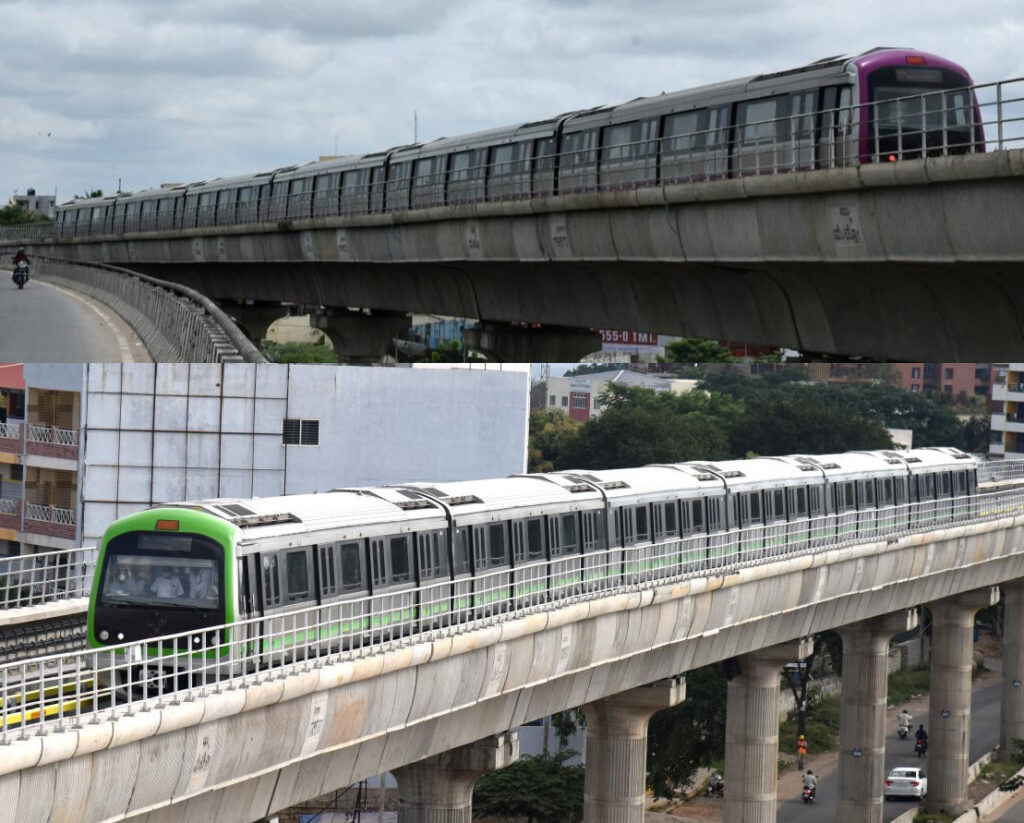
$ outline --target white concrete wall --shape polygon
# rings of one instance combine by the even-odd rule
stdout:
[[[84,507],[83,543],[92,545],[112,520],[158,502],[225,496],[250,497],[326,490],[337,486],[379,484],[413,480],[453,480],[500,476],[525,471],[530,376],[526,371],[422,370],[270,364],[90,364],[86,376],[84,467],[81,491]],[[285,446],[282,442],[282,421],[287,418],[320,420],[320,446]]]

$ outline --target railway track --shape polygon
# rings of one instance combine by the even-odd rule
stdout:
[[[71,652],[86,648],[86,614],[74,616],[33,622],[10,627],[0,633],[0,664],[24,661],[47,655]]]

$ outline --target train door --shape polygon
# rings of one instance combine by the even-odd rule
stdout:
[[[511,560],[506,522],[502,521],[472,526],[472,542],[474,577],[474,613],[476,617],[487,617],[507,611],[511,578]]]
[[[369,578],[364,540],[345,540],[317,545],[319,586],[318,584],[321,619],[325,626],[325,634],[345,647],[360,646],[368,636],[370,624]]]
[[[547,550],[545,544],[544,519],[538,516],[529,518],[515,520],[510,523],[511,533],[513,566],[512,579],[513,602],[516,609],[538,604],[547,600],[548,579]]]
[[[718,568],[732,562],[736,557],[737,548],[729,531],[727,516],[727,506],[728,494],[709,496],[704,498],[706,510],[707,531],[708,535],[708,563],[711,568]]]
[[[789,487],[785,490],[788,498],[788,517],[785,542],[786,551],[802,550],[808,547],[810,538],[809,489],[803,485]]]
[[[550,584],[552,596],[559,600],[580,591],[582,578],[580,546],[577,515],[574,511],[548,517],[548,529],[550,564]]]
[[[816,155],[815,160],[817,168],[837,168],[856,164],[857,158],[856,127],[857,113],[852,104],[852,86],[847,85],[823,88],[822,93],[820,111],[817,127]]]
[[[733,519],[740,532],[738,536],[741,559],[745,561],[760,559],[764,557],[765,539],[765,529],[764,525],[762,491],[755,491],[734,493],[731,497],[733,508]]]
[[[764,542],[764,552],[766,556],[774,556],[785,552],[787,545],[788,530],[787,523],[786,490],[781,487],[763,490],[763,505],[765,529]]]
[[[370,539],[371,603],[371,633],[375,641],[383,642],[397,638],[411,631],[415,618],[415,581],[413,573],[413,534],[401,534]]]
[[[424,630],[447,625],[451,622],[452,596],[451,570],[445,530],[431,530],[415,534],[417,561],[418,596],[417,609],[420,629]]]
[[[836,520],[836,539],[840,542],[856,535],[857,527],[856,495],[855,482],[850,480],[836,482],[832,484],[833,498],[832,502]]]
[[[582,573],[585,589],[591,591],[601,587],[601,581],[607,578],[607,555],[605,551],[607,544],[605,530],[605,508],[580,511],[580,519],[582,526],[582,562],[583,568]]]

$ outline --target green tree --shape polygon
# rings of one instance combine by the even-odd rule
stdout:
[[[51,222],[49,218],[43,215],[29,211],[17,205],[8,205],[0,209],[0,225],[13,225],[46,222]]]
[[[565,766],[566,761],[578,753],[567,749],[552,755],[526,756],[502,769],[486,773],[477,780],[473,792],[472,808],[474,817],[497,817],[505,819],[524,817],[531,823],[576,823],[582,819],[583,809],[584,769],[583,765]]]
[[[101,197],[103,196],[103,191],[100,189],[95,189],[87,192],[79,197],[79,199],[87,199]]]
[[[724,757],[726,696],[727,682],[721,665],[716,664],[686,672],[687,700],[676,706],[654,714],[648,726],[648,784],[656,796],[671,797],[674,787],[688,784],[698,768],[710,766]]]
[[[715,341],[689,338],[683,338],[666,345],[666,352],[662,362],[680,363],[732,362],[736,359],[731,356],[730,350]]]
[[[717,422],[697,415],[681,415],[670,407],[644,407],[625,405],[608,408],[599,417],[589,420],[566,450],[561,468],[588,468],[599,469],[633,467],[651,463],[722,459],[729,456],[726,432]]]
[[[563,458],[569,446],[577,437],[581,426],[580,422],[572,420],[562,411],[554,409],[530,412],[529,423],[528,472],[544,472],[567,467]]]
[[[264,344],[263,351],[266,357],[273,362],[284,363],[339,363],[339,357],[335,351],[321,342],[317,343],[302,343],[298,342],[278,343],[268,342]]]
[[[883,449],[892,447],[891,437],[880,423],[860,415],[849,409],[831,407],[811,397],[799,400],[776,401],[754,406],[732,426],[729,432],[729,440],[732,453],[736,455],[754,454],[763,456],[800,453],[819,454],[864,449]]]

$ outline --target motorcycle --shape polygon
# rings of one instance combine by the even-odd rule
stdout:
[[[899,738],[903,740],[907,739],[909,730],[908,727],[904,727],[900,726],[902,727],[898,727],[898,734]]]
[[[815,789],[810,786],[803,786],[802,793],[801,797],[804,803],[810,803],[814,801],[815,797]]]
[[[919,758],[924,756],[926,754],[928,746],[927,741],[922,740],[918,739],[915,743],[914,752]]]
[[[707,783],[705,791],[705,797],[724,797],[724,779],[717,775],[714,775]]]
[[[29,270],[28,265],[24,260],[17,262],[17,266],[11,277],[19,289],[23,289],[29,278]]]

